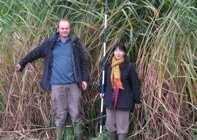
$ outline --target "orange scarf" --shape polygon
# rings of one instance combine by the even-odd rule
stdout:
[[[118,60],[116,60],[115,56],[114,58],[113,56],[112,61],[111,68],[112,66],[111,76],[112,88],[114,89],[119,88],[120,89],[124,89],[124,88],[121,81],[120,70],[119,66],[124,60],[124,58],[122,58]]]

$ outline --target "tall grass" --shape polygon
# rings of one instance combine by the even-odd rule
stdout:
[[[107,27],[107,57],[111,57],[111,48],[116,42],[121,41],[125,43],[129,51],[128,54],[130,60],[134,62],[142,84],[142,99],[143,105],[142,109],[133,111],[130,118],[131,121],[128,139],[159,140],[186,140],[195,139],[197,131],[197,71],[197,16],[196,1],[192,0],[184,1],[175,0],[175,1],[166,0],[158,1],[153,0],[145,1],[114,0],[109,2],[109,9]],[[50,35],[56,31],[56,24],[59,19],[63,18],[67,18],[71,21],[72,29],[72,33],[78,36],[84,45],[87,59],[90,79],[88,90],[83,93],[83,105],[81,110],[83,121],[84,135],[84,139],[95,139],[106,138],[106,132],[102,136],[98,136],[99,123],[100,101],[98,94],[103,52],[104,12],[105,5],[104,1],[98,0],[64,0],[60,1],[56,0],[51,1],[43,0],[9,0],[5,1],[0,1],[0,75],[0,138],[12,136],[18,139],[54,139],[54,130],[53,111],[51,107],[50,95],[43,92],[39,85],[43,67],[41,59],[29,64],[21,74],[15,68],[16,64],[31,50],[37,46]],[[65,131],[67,139],[74,139],[74,135],[71,120],[64,126],[68,128]]]

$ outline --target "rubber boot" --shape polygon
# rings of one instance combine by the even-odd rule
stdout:
[[[126,134],[119,134],[118,136],[118,140],[126,140]]]
[[[75,124],[74,127],[74,133],[76,137],[76,140],[82,140],[82,125],[80,124]]]
[[[56,140],[63,140],[63,127],[56,127]]]
[[[116,132],[110,132],[110,140],[116,140]]]

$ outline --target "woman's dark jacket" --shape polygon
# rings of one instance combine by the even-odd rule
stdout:
[[[110,66],[111,62],[109,62],[106,67],[105,74],[105,81],[104,92],[105,90],[104,103],[105,107],[109,109],[122,110],[128,111],[129,110],[133,109],[135,103],[141,103],[140,98],[141,100],[140,82],[133,64],[130,62],[126,63],[128,64],[123,67],[120,67],[121,75],[121,81],[123,85],[124,89],[125,90],[120,89],[119,91],[119,95],[116,107],[114,109],[113,100],[113,91],[110,77],[111,73],[111,68]]]
[[[52,35],[39,46],[33,50],[23,58],[19,64],[20,64],[22,68],[19,70],[21,71],[23,70],[27,63],[31,62],[39,58],[44,58],[44,68],[41,82],[41,86],[43,90],[48,91],[50,90],[50,80],[52,72],[52,68],[53,54],[52,52],[54,47],[55,42],[59,36],[59,33],[55,33],[57,34]],[[75,78],[80,88],[82,87],[82,81],[87,81],[88,79],[87,64],[84,52],[81,44],[78,38],[71,35],[68,36],[71,38],[73,63]]]

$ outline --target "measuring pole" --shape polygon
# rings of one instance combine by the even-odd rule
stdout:
[[[104,96],[104,86],[105,82],[104,84],[105,71],[106,57],[106,48],[107,32],[107,21],[108,5],[108,0],[105,0],[105,7],[104,22],[104,36],[103,51],[104,51],[103,54],[103,60],[102,75],[102,93]],[[103,98],[101,98],[101,104],[100,119],[100,133],[102,133],[102,129],[103,117]]]

